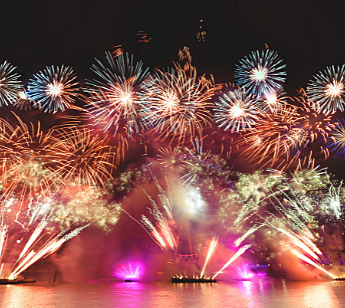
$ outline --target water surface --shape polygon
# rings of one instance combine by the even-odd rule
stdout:
[[[282,280],[269,281],[269,280],[256,281],[221,282],[210,284],[199,284],[195,283],[185,284],[159,283],[134,283],[66,284],[0,285],[0,307],[18,308],[35,307],[126,307],[130,308],[145,307],[157,307],[174,308],[178,307],[197,308],[223,307],[274,308],[296,307],[301,308],[310,308],[345,307],[345,281],[299,282]]]

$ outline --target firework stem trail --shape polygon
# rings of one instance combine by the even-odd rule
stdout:
[[[214,278],[219,274],[226,268],[234,261],[240,256],[250,247],[251,247],[251,244],[247,245],[246,245],[240,248],[231,258],[212,278],[212,279],[216,279]]]
[[[201,272],[200,277],[202,278],[206,267],[210,260],[214,254],[218,245],[218,238],[216,235],[211,241],[209,247],[205,261],[204,265]]]
[[[7,234],[8,229],[8,225],[4,225],[0,226],[0,264],[1,262],[4,251],[4,246],[5,248],[8,232]]]
[[[58,250],[65,242],[79,234],[81,231],[90,225],[90,222],[84,226],[78,228],[74,230],[67,234],[68,229],[63,231],[52,239],[51,238],[36,252],[32,250],[22,259],[12,272],[9,277],[9,279],[14,279],[22,272],[34,263],[38,261],[38,260],[51,254]]]
[[[322,267],[298,251],[296,250],[292,250],[293,254],[294,254],[299,258],[304,261],[314,266],[322,271],[334,279],[336,278],[336,277],[327,271]]]
[[[132,216],[126,211],[124,209],[120,208],[120,210],[127,214],[131,219],[140,225],[149,236],[157,245],[161,247],[161,246],[155,239],[149,231],[147,231],[146,227],[139,221]]]

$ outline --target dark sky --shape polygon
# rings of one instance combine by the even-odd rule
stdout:
[[[300,86],[305,86],[312,75],[332,64],[339,65],[345,63],[345,53],[343,17],[345,16],[345,2],[340,0],[281,1],[265,0],[258,1],[228,0],[199,1],[141,0],[115,1],[65,0],[54,1],[36,0],[19,2],[7,0],[2,2],[1,35],[0,60],[7,60],[16,65],[24,80],[47,65],[62,64],[72,65],[81,77],[87,75],[94,57],[102,58],[105,50],[113,50],[113,46],[121,44],[125,50],[135,54],[136,59],[143,59],[145,64],[151,67],[169,66],[171,60],[175,60],[178,49],[189,45],[193,58],[193,63],[198,67],[200,72],[213,73],[217,82],[233,81],[233,69],[238,60],[253,50],[263,48],[265,42],[272,49],[276,49],[287,65],[288,75],[286,86],[287,90],[292,91]],[[199,43],[195,35],[200,24],[200,19],[204,19],[203,28],[207,33],[205,43]],[[153,39],[147,44],[139,43],[136,34],[141,29]]]
[[[145,66],[162,68],[171,65],[172,60],[177,61],[177,51],[185,46],[190,47],[194,64],[200,73],[213,73],[216,82],[234,82],[233,69],[238,60],[256,49],[263,49],[265,44],[278,52],[287,65],[287,80],[285,87],[289,95],[293,96],[300,86],[305,87],[312,75],[330,65],[345,65],[344,21],[345,11],[345,0],[312,0],[306,1],[284,0],[277,1],[271,0],[186,1],[156,0],[130,0],[124,1],[94,0],[61,0],[57,1],[35,0],[19,2],[8,0],[2,0],[1,5],[2,14],[0,21],[1,35],[0,61],[7,60],[17,67],[25,83],[32,75],[48,65],[59,65],[64,64],[72,66],[81,80],[92,75],[89,69],[95,58],[104,59],[104,51],[108,50],[112,51],[114,46],[121,45],[127,51],[134,54],[137,60],[143,60]],[[195,34],[199,29],[201,18],[203,27],[206,32],[206,42],[198,42]],[[140,43],[136,34],[139,30],[144,31],[151,39],[149,43]],[[338,161],[329,161],[324,164],[337,168]],[[33,112],[32,117],[37,117]]]

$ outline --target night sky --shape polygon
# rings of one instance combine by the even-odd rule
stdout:
[[[196,1],[143,0],[113,1],[64,0],[56,1],[39,0],[22,2],[2,0],[0,21],[1,33],[0,61],[6,60],[18,67],[17,71],[22,75],[24,83],[34,74],[48,65],[70,65],[75,69],[80,81],[93,76],[89,69],[95,58],[104,59],[104,51],[113,51],[115,46],[120,45],[124,50],[134,54],[136,60],[143,60],[145,66],[161,68],[171,66],[171,61],[177,61],[177,52],[185,46],[189,46],[193,59],[192,63],[198,68],[199,73],[213,74],[216,82],[234,82],[233,70],[238,60],[249,54],[252,50],[263,49],[266,43],[270,49],[276,50],[287,65],[287,79],[285,88],[290,96],[296,95],[295,90],[300,87],[305,87],[312,76],[327,66],[345,64],[344,24],[345,2],[340,0],[280,1],[267,0],[255,1],[230,0]],[[196,34],[202,24],[202,30],[206,31],[205,42],[198,42]],[[138,30],[146,33],[151,40],[147,43],[139,42]],[[329,161],[324,164],[336,169],[339,161]]]
[[[74,67],[82,77],[87,74],[94,57],[102,58],[106,50],[113,50],[114,46],[121,45],[125,50],[135,54],[137,60],[142,59],[147,66],[153,67],[168,66],[171,60],[176,60],[177,51],[184,46],[190,47],[194,64],[203,72],[214,74],[216,82],[233,81],[233,69],[238,60],[253,50],[264,48],[264,44],[277,51],[287,65],[288,76],[286,87],[289,92],[301,86],[305,87],[310,77],[328,65],[340,65],[345,63],[345,53],[343,17],[345,12],[345,2],[340,1],[275,1],[271,0],[255,1],[185,1],[147,1],[143,0],[117,1],[79,1],[73,0],[41,1],[28,1],[22,4],[12,1],[2,1],[2,16],[0,23],[2,31],[0,58],[15,64],[25,80],[44,66],[63,63]],[[206,34],[206,42],[198,43],[195,33],[199,31],[200,19]],[[144,31],[151,39],[149,43],[139,43],[136,33],[140,30]]]

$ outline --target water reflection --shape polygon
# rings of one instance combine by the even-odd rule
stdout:
[[[331,283],[324,283],[320,282],[310,286],[310,285],[306,289],[304,293],[304,297],[303,302],[304,306],[309,307],[316,307],[314,308],[321,307],[343,307],[345,306],[341,306],[335,294]]]
[[[243,288],[247,294],[248,302],[246,305],[246,307],[251,308],[258,307],[258,304],[256,300],[256,294],[257,290],[254,290],[254,286],[252,281],[243,281],[242,284]]]
[[[222,282],[205,284],[193,283],[186,284],[180,283],[175,284],[167,283],[140,283],[136,282],[107,284],[72,284],[42,285],[22,285],[0,286],[0,306],[8,308],[45,307],[124,307],[128,308],[147,307],[157,307],[174,308],[179,307],[196,308],[224,307],[241,308],[245,307],[252,308],[264,308],[277,307],[282,308],[291,307],[308,308],[329,307],[334,308],[345,307],[345,282],[338,281],[314,282],[296,282],[280,280],[263,280],[261,281],[250,281]]]
[[[125,282],[121,283],[110,284],[110,288],[112,289],[113,295],[110,301],[115,305],[112,307],[117,307],[118,300],[121,298],[121,302],[124,307],[132,308],[141,307],[140,305],[145,302],[145,290],[146,292],[145,284],[137,282]]]
[[[0,288],[0,297],[1,307],[11,308],[40,307],[51,307],[52,303],[52,293],[44,287],[35,287],[16,285],[2,285]]]

